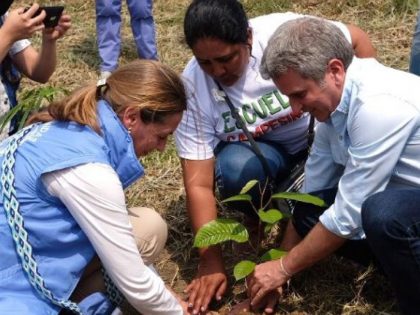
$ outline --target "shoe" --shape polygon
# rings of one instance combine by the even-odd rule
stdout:
[[[112,73],[109,71],[101,71],[100,74],[99,79],[107,79]]]

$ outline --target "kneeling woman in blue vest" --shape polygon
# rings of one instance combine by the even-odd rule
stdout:
[[[166,225],[156,212],[143,208],[127,209],[123,190],[145,174],[138,158],[156,149],[162,151],[170,134],[175,130],[185,109],[186,99],[183,83],[175,72],[157,62],[140,60],[119,68],[106,81],[79,89],[62,101],[51,104],[46,112],[33,117],[32,124],[0,144],[1,189],[0,208],[0,315],[90,314],[117,314],[117,305],[125,298],[135,309],[144,314],[185,314],[185,303],[178,300],[165,286],[150,264],[165,244],[167,231]]]

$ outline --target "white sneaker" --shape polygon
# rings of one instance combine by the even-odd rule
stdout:
[[[99,79],[107,79],[112,73],[109,71],[102,71],[101,70]]]
[[[123,315],[123,314],[120,308],[116,307],[112,313],[111,315]]]

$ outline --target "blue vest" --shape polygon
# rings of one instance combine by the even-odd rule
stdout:
[[[90,128],[73,122],[51,122],[35,126],[31,132],[26,135],[18,149],[15,167],[15,187],[20,206],[20,210],[38,268],[39,272],[48,288],[58,298],[67,300],[75,288],[86,266],[96,253],[85,234],[60,200],[50,195],[45,188],[41,179],[42,174],[86,163],[95,162],[108,164],[116,171],[124,189],[145,173],[135,154],[131,137],[116,115],[105,101],[100,101],[97,105],[102,137]],[[61,309],[42,297],[30,284],[16,252],[10,229],[6,221],[2,198],[0,204],[0,315],[57,314]],[[84,314],[110,314],[112,308],[103,294],[96,294],[79,303]],[[13,136],[8,138],[0,144],[0,166],[3,161],[5,148]]]

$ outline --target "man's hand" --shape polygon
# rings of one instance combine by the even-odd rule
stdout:
[[[253,273],[247,278],[248,294],[251,300],[251,304],[252,308],[261,308],[265,302],[264,307],[269,308],[275,308],[272,304],[273,296],[271,299],[270,296],[276,291],[281,292],[282,286],[286,284],[290,277],[284,274],[280,267],[280,260],[273,260],[260,264],[256,266]]]
[[[241,314],[245,312],[249,312],[251,310],[250,303],[250,299],[247,299],[233,306],[230,310],[228,314],[229,315],[237,315]]]
[[[201,257],[201,259],[196,277],[187,287],[184,292],[188,294],[188,300],[189,308],[192,310],[192,314],[197,314],[207,312],[208,305],[214,296],[219,301],[224,293],[225,293],[227,285],[227,279],[221,259],[213,259]]]
[[[251,299],[247,299],[233,306],[231,310],[229,311],[229,315],[238,315],[247,312],[255,311],[256,312],[263,310],[265,314],[273,314],[276,306],[281,296],[282,292],[281,290],[275,290],[266,294],[266,295],[261,301],[258,305],[251,306]]]

